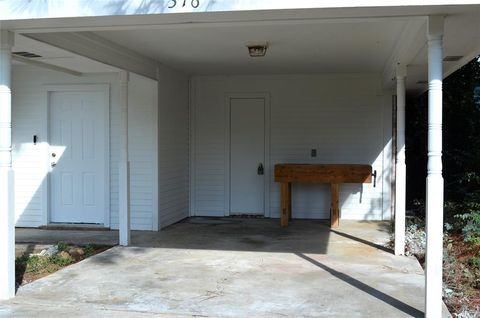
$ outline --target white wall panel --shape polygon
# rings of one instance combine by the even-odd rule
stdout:
[[[159,151],[158,155],[159,161],[159,214],[160,226],[162,228],[188,217],[189,213],[189,82],[187,77],[171,72],[164,71],[159,73],[158,90],[158,99],[159,109],[158,113],[159,131]]]

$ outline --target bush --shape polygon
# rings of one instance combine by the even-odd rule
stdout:
[[[57,243],[57,248],[59,252],[66,251],[70,247],[67,243],[63,242],[61,242],[61,241]]]
[[[26,264],[28,273],[29,272],[35,272],[39,270],[43,265],[42,259],[40,256],[36,255],[33,255],[29,257]]]
[[[84,249],[85,253],[85,256],[88,257],[89,257],[95,254],[96,246],[97,245],[91,244],[87,244]]]
[[[462,233],[465,241],[471,243],[475,245],[480,245],[480,210],[473,210],[463,214],[456,215],[456,217],[464,222],[463,228],[462,229]]]
[[[425,255],[426,241],[426,233],[424,227],[424,223],[422,219],[416,218],[408,218],[406,224],[405,242],[406,244],[406,255],[413,255],[420,259],[423,259]]]
[[[50,263],[63,267],[73,263],[73,259],[69,256],[66,256],[58,254],[50,257],[49,258]]]

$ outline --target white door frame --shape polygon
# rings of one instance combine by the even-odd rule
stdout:
[[[225,125],[225,145],[224,152],[225,156],[224,179],[225,180],[224,187],[224,191],[225,195],[224,200],[224,216],[230,216],[230,172],[231,168],[230,159],[230,154],[231,148],[230,137],[231,107],[230,103],[231,99],[264,99],[265,103],[264,107],[265,117],[264,134],[265,156],[264,169],[265,173],[264,184],[264,217],[270,217],[270,185],[271,177],[273,172],[270,168],[270,94],[263,92],[254,92],[250,93],[247,92],[243,93],[227,93],[225,96],[225,103],[224,107],[225,111],[225,117],[224,121]]]
[[[44,116],[46,124],[44,132],[48,145],[45,149],[45,158],[46,169],[48,172],[46,179],[42,186],[43,196],[43,204],[42,208],[43,212],[43,223],[48,225],[51,221],[51,199],[50,174],[51,170],[50,161],[50,126],[51,122],[50,115],[50,93],[55,92],[71,92],[94,91],[103,92],[105,98],[104,113],[105,117],[104,134],[104,149],[105,153],[104,174],[105,189],[104,194],[104,227],[110,227],[110,84],[75,84],[73,85],[44,85],[44,108],[45,112]]]

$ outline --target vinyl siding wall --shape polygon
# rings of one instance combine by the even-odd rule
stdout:
[[[380,89],[380,76],[356,74],[352,75],[292,76],[240,76],[218,77],[195,77],[192,82],[192,99],[194,151],[192,157],[192,164],[194,168],[192,194],[192,214],[202,216],[223,216],[228,212],[225,197],[228,168],[225,164],[226,152],[226,106],[228,93],[267,93],[270,97],[270,130],[270,159],[266,172],[270,187],[269,209],[265,215],[279,218],[280,207],[279,186],[274,182],[273,168],[276,163],[334,163],[371,164],[378,174],[376,188],[369,184],[342,184],[340,190],[341,218],[346,219],[360,219],[377,220],[390,218],[391,118],[390,98]],[[293,209],[295,218],[329,218],[330,198],[328,185],[320,184],[293,184]],[[310,157],[310,149],[317,149],[317,158]]]
[[[47,102],[44,85],[106,84],[110,85],[110,123],[105,123],[110,125],[110,184],[110,197],[106,204],[110,211],[110,227],[118,228],[118,162],[120,137],[119,84],[116,74],[86,75],[79,77],[29,66],[13,66],[13,107],[12,119],[13,165],[15,172],[15,210],[17,226],[32,227],[48,224],[47,199],[47,176],[49,164]],[[130,135],[129,144],[131,156],[131,175],[132,229],[149,230],[156,229],[156,195],[155,175],[156,163],[157,125],[156,117],[157,99],[156,82],[134,75],[130,77],[129,92],[129,101],[131,106],[129,112]],[[33,135],[37,135],[40,139],[37,145],[32,144]]]
[[[164,70],[166,71],[160,72],[158,84],[159,106],[158,118],[159,124],[159,208],[160,227],[165,227],[181,220],[189,216],[189,81],[187,77]]]

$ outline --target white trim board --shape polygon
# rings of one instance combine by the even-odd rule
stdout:
[[[475,5],[479,2],[472,0],[425,0],[420,2],[412,0],[338,0],[333,2],[324,0],[301,0],[295,1],[279,0],[275,1],[267,0],[221,1],[198,1],[197,7],[192,4],[183,6],[178,5],[172,6],[152,6],[138,14],[139,4],[127,5],[123,13],[119,14],[116,6],[104,6],[102,2],[94,2],[87,0],[70,0],[68,6],[47,6],[42,10],[19,10],[8,2],[0,3],[0,19],[10,22],[6,25],[10,28],[23,20],[29,19],[34,21],[40,18],[47,21],[54,18],[63,22],[75,17],[86,19],[90,22],[94,18],[101,16],[99,20],[106,20],[103,24],[111,23],[111,17],[119,17],[122,21],[129,16],[137,19],[133,20],[139,24],[138,17],[157,18],[156,14],[168,21],[175,18],[170,16],[179,15],[182,20],[191,15],[206,15],[206,13],[215,13],[221,16],[238,13],[261,13],[265,14],[278,11],[302,10],[307,11],[327,11],[322,15],[328,15],[333,17],[366,15],[369,11],[371,16],[420,15],[432,14],[433,9],[447,10],[443,7]],[[93,25],[102,25],[101,21]]]

